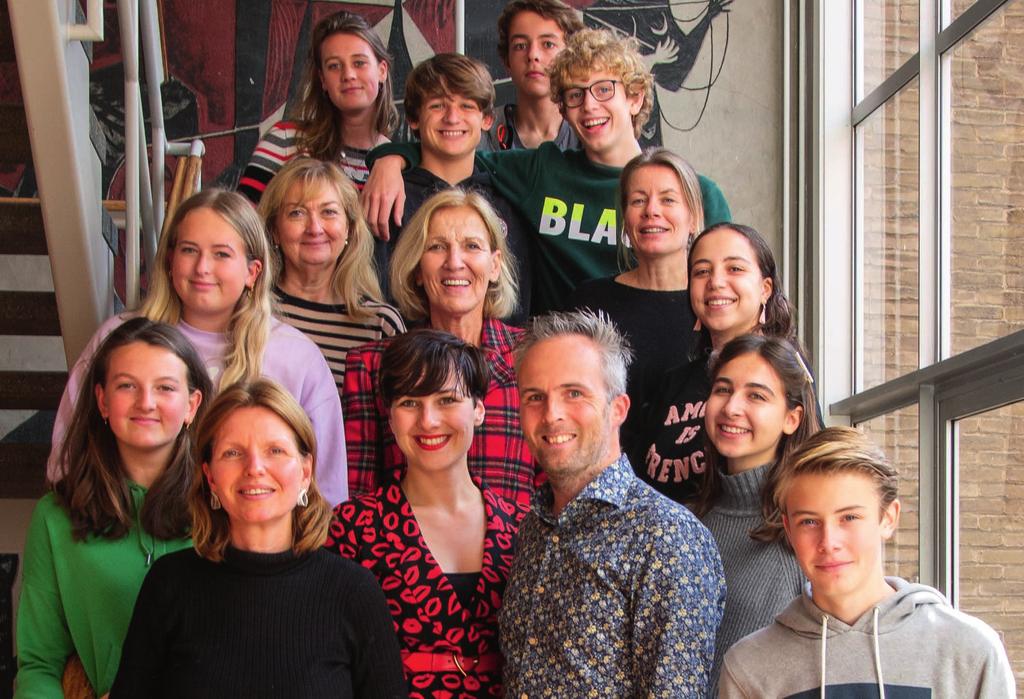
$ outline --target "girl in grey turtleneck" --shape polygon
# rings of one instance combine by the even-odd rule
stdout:
[[[776,615],[800,594],[804,578],[785,539],[778,514],[770,505],[771,477],[776,463],[820,427],[816,413],[812,380],[797,349],[786,339],[746,334],[729,342],[713,359],[711,369],[712,389],[706,404],[707,474],[694,508],[713,535],[721,552],[727,587],[726,609],[717,634],[714,664],[708,696],[716,696],[718,679],[725,653],[739,639],[771,623]]]

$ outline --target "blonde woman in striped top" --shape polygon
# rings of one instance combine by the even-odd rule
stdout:
[[[273,289],[278,317],[307,335],[319,347],[330,367],[340,391],[344,377],[346,353],[349,349],[404,332],[405,326],[398,310],[381,301],[381,291],[373,259],[373,242],[358,205],[356,189],[338,167],[332,163],[301,157],[290,161],[268,185],[259,207],[278,262],[278,275]]]

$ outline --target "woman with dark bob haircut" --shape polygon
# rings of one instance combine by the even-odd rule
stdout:
[[[385,594],[400,641],[405,672],[413,698],[444,696],[502,696],[502,658],[498,644],[497,616],[508,576],[518,527],[527,507],[504,499],[469,474],[468,451],[476,429],[483,423],[489,372],[482,350],[446,332],[420,328],[393,339],[384,350],[380,378],[381,396],[388,409],[388,420],[406,465],[401,481],[385,483],[374,492],[339,505],[330,527],[326,547],[361,564],[376,575]]]
[[[17,696],[60,696],[66,661],[83,676],[97,697],[110,691],[137,593],[152,563],[165,554],[189,547],[190,521],[187,496],[193,472],[192,428],[212,390],[205,366],[188,340],[173,326],[136,317],[115,328],[99,346],[85,371],[60,455],[67,468],[36,507],[28,533],[17,625],[18,659]]]
[[[330,518],[330,507],[318,491],[314,477],[316,446],[312,425],[295,399],[276,383],[263,379],[226,388],[214,401],[200,427],[196,450],[201,468],[195,473],[189,499],[195,548],[164,557],[146,578],[135,608],[111,697],[212,697],[235,696],[342,697],[405,697],[407,692],[400,673],[398,648],[381,591],[373,577],[359,566],[330,555],[321,548]]]

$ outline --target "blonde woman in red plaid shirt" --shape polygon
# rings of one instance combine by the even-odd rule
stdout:
[[[525,444],[519,423],[519,398],[513,367],[512,350],[522,331],[502,322],[517,306],[518,287],[515,272],[516,266],[505,241],[503,225],[484,195],[455,188],[440,192],[426,201],[409,221],[392,254],[390,264],[390,289],[406,321],[449,332],[484,351],[492,378],[484,402],[486,413],[483,425],[477,429],[468,456],[470,475],[505,499],[528,504],[539,472]],[[379,388],[379,371],[386,339],[348,351],[342,398],[348,456],[350,497],[372,492],[393,476],[403,461],[393,436]]]

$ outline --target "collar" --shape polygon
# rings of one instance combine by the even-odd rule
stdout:
[[[484,318],[480,343],[482,348],[490,349],[502,354],[510,354],[523,333],[521,329],[510,326],[496,318]]]
[[[546,483],[534,493],[531,503],[531,510],[543,520],[553,525],[559,521],[570,517],[588,501],[606,504],[616,508],[622,508],[626,501],[630,488],[637,479],[625,454],[620,454],[619,458],[614,461],[585,486],[566,506],[557,518],[552,512],[553,492],[550,483]]]
[[[768,463],[741,473],[732,475],[721,473],[719,475],[722,490],[720,498],[715,504],[715,509],[739,511],[760,510],[763,489],[766,483],[772,464]]]

